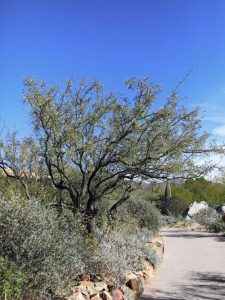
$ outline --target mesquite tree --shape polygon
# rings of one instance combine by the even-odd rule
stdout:
[[[60,203],[78,211],[82,211],[91,219],[95,216],[99,205],[104,199],[116,189],[120,189],[120,196],[107,212],[111,218],[118,207],[128,199],[133,187],[132,183],[141,180],[182,178],[192,178],[200,176],[208,172],[214,166],[209,163],[199,165],[201,157],[214,152],[219,152],[223,149],[207,143],[208,134],[201,132],[201,123],[197,109],[190,111],[181,106],[175,90],[160,108],[156,101],[161,90],[160,87],[147,80],[139,80],[131,79],[126,82],[128,90],[128,96],[116,95],[112,93],[106,95],[100,83],[96,81],[89,84],[83,79],[75,88],[72,81],[67,82],[65,88],[61,93],[57,86],[48,87],[44,82],[40,83],[35,80],[28,79],[24,82],[26,87],[25,102],[29,105],[38,144],[41,150],[40,155],[44,159],[48,173],[55,188],[67,193],[71,203]]]

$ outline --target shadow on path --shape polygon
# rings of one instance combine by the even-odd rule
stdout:
[[[214,238],[218,242],[225,242],[225,236],[215,233],[207,233],[206,235],[206,232],[192,232],[194,231],[186,232],[182,232],[178,230],[173,230],[172,232],[170,231],[162,231],[164,237],[176,238],[185,238],[189,239],[196,238],[210,238],[208,237]]]

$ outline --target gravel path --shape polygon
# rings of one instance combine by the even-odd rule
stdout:
[[[164,229],[162,232],[165,248],[165,252],[163,261],[153,280],[145,286],[145,291],[141,299],[143,300],[158,299],[171,299],[186,300],[190,299],[194,300],[198,299],[219,300],[225,300],[225,238],[215,234],[201,232],[185,231],[177,229]]]

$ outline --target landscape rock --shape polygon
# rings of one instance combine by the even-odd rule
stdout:
[[[67,300],[86,300],[86,299],[82,294],[81,292],[78,292],[68,297]]]
[[[97,289],[93,286],[87,286],[87,290],[90,296],[92,297],[98,294],[99,293],[98,289]]]
[[[96,295],[93,297],[91,297],[91,300],[102,300],[102,299],[98,293],[97,295]]]
[[[123,294],[121,290],[117,289],[115,289],[112,291],[113,299],[114,300],[124,300]]]
[[[219,206],[216,208],[217,213],[223,215],[225,214],[225,204],[223,204]]]
[[[137,296],[139,296],[143,293],[144,289],[142,281],[140,278],[132,278],[134,279],[130,279],[127,283],[126,285],[131,289],[136,292]]]
[[[113,300],[113,298],[108,291],[103,291],[101,294],[102,299],[105,300]]]
[[[89,287],[87,286],[91,287],[89,286],[94,286],[94,283],[93,282],[84,280],[85,281],[80,281],[80,285],[82,286]]]
[[[137,278],[138,276],[136,274],[132,273],[133,274],[128,274],[126,275],[126,279],[127,281],[131,279]]]
[[[187,220],[191,220],[193,216],[201,210],[207,208],[208,208],[208,204],[204,201],[202,201],[198,203],[195,201],[194,203],[189,206],[189,208],[186,218]]]
[[[107,289],[107,284],[104,282],[96,282],[94,285],[95,287],[99,292],[105,290],[105,292],[108,288]]]
[[[153,278],[154,274],[155,271],[153,266],[151,262],[147,261],[145,261],[144,264],[144,278],[147,279]]]

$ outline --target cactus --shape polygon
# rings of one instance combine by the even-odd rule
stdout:
[[[171,181],[167,181],[165,189],[165,201],[167,202],[171,200],[172,196],[170,182]]]

